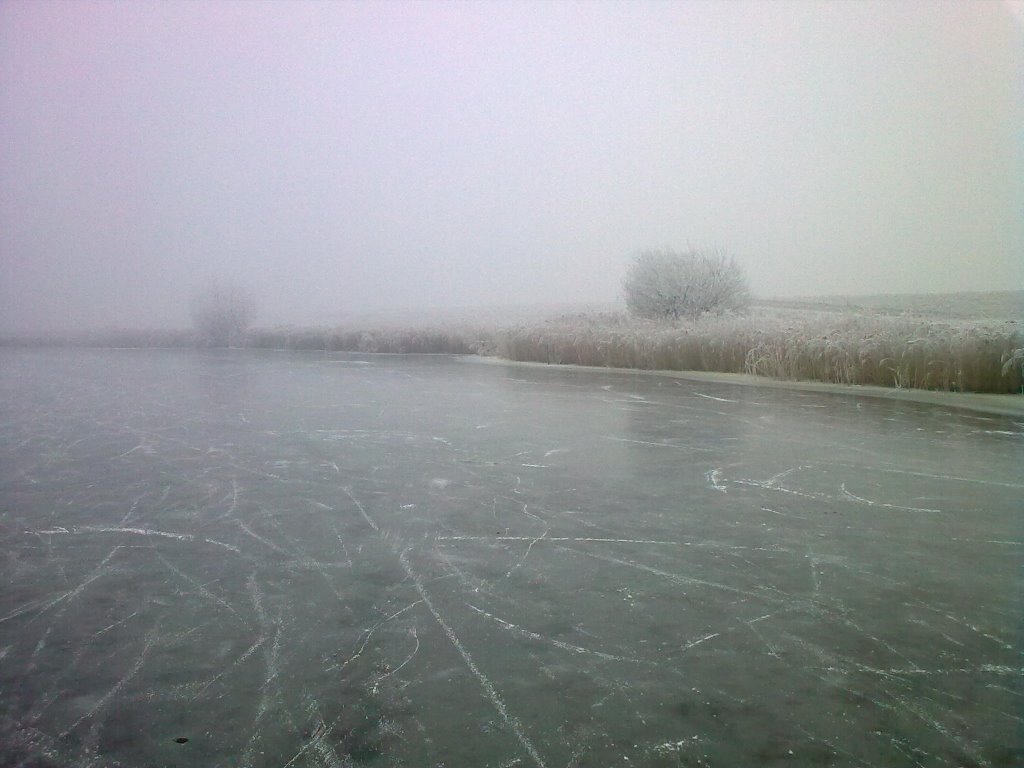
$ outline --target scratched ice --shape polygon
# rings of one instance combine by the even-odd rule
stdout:
[[[42,766],[431,766],[922,765],[1019,765],[1022,761],[1024,566],[1024,427],[1018,420],[917,404],[603,372],[522,367],[450,359],[156,351],[4,351],[0,360],[0,764]]]

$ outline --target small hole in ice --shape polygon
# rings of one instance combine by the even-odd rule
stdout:
[[[175,737],[175,742],[179,744],[184,744],[188,742],[190,740],[186,737],[177,737],[176,739]]]

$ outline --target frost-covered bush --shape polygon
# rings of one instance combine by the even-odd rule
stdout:
[[[743,270],[735,260],[720,252],[689,251],[680,253],[670,250],[641,252],[630,266],[623,284],[624,295],[627,307],[637,317],[659,320],[695,319],[703,314],[743,309],[749,304],[749,293]]]
[[[201,343],[215,347],[225,347],[241,344],[254,314],[255,305],[250,294],[240,286],[221,283],[215,283],[193,297],[190,307],[192,319]]]

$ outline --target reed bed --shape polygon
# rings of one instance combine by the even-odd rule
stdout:
[[[250,348],[371,353],[420,353],[499,356],[514,361],[657,370],[747,373],[778,379],[968,392],[1024,394],[1024,331],[1019,320],[974,321],[866,310],[838,310],[759,306],[743,314],[728,314],[674,323],[640,320],[620,312],[563,315],[547,321],[515,325],[453,324],[425,327],[346,329],[282,327],[249,331],[243,345]],[[97,333],[41,338],[0,338],[0,345],[139,347],[202,347],[197,334],[187,331],[107,331]]]
[[[495,347],[494,330],[448,327],[430,328],[368,329],[363,330],[308,328],[286,328],[256,330],[249,334],[246,345],[252,348],[367,353],[485,355],[493,353]]]
[[[119,329],[115,328],[74,333],[75,332],[30,334],[15,334],[0,336],[0,347],[59,347],[129,348],[178,348],[199,346],[200,342],[197,334],[193,330],[155,329]]]
[[[1024,387],[1024,342],[1019,323],[1009,321],[985,325],[968,322],[942,322],[927,318],[864,313],[820,312],[761,308],[746,314],[708,317],[688,323],[671,324],[641,321],[617,314],[561,317],[543,324],[508,329],[499,334],[498,353],[507,359],[562,364],[679,371],[689,370],[755,374],[778,379],[969,392],[1020,393]]]

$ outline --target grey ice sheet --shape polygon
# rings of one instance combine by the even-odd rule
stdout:
[[[1013,765],[1022,761],[1023,429],[1015,420],[910,403],[602,372],[476,364],[451,358],[326,356],[236,352],[4,350],[0,366],[0,764],[43,766],[462,766]]]

